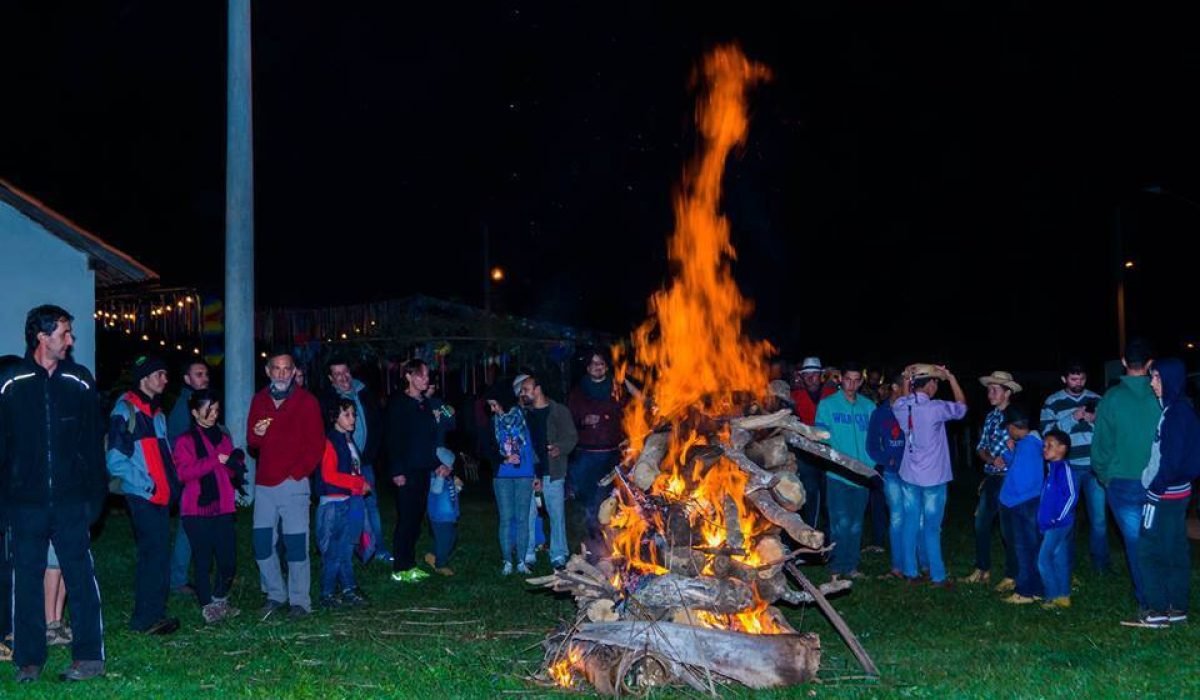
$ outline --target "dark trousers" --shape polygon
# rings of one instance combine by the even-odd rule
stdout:
[[[156,505],[143,498],[127,495],[126,498],[136,541],[137,555],[134,592],[135,596],[134,608],[129,627],[136,631],[144,631],[165,617],[169,580],[170,549],[169,540],[169,507]]]
[[[1011,526],[1011,517],[1003,513],[997,496],[1004,483],[1004,474],[986,475],[980,483],[978,494],[979,498],[975,515],[976,559],[975,567],[983,572],[991,571],[992,534],[995,522],[999,516],[1001,537],[1005,555],[1004,577],[1016,579],[1017,573],[1017,563],[1015,543]]]
[[[1006,508],[1011,518],[1013,536],[1017,560],[1017,575],[1015,581],[1015,590],[1018,594],[1029,597],[1041,597],[1044,591],[1042,581],[1037,567],[1037,563],[1041,542],[1037,521],[1039,498],[1033,498],[1011,508]]]
[[[415,548],[425,518],[430,481],[430,472],[426,471],[416,474],[406,474],[407,481],[404,486],[398,487],[395,502],[397,514],[397,520],[394,531],[393,558],[393,571],[404,571],[416,567]]]
[[[440,522],[430,521],[431,527],[433,532],[435,561],[437,567],[447,567],[457,539],[457,522]]]
[[[874,483],[869,487],[868,508],[872,531],[871,544],[882,549],[889,536],[889,517],[882,479],[878,483]]]
[[[1143,508],[1142,527],[1139,536],[1137,550],[1144,589],[1145,605],[1148,610],[1160,613],[1171,611],[1187,613],[1189,609],[1191,551],[1186,532],[1186,521],[1187,499],[1148,501]]]
[[[0,640],[4,640],[12,630],[12,567],[10,541],[10,529],[8,525],[6,516],[0,514]]]
[[[72,656],[75,661],[104,660],[103,633],[99,594],[90,547],[89,518],[83,505],[49,508],[16,508],[11,511],[13,570],[15,582],[13,619],[14,635],[14,664],[17,668],[28,665],[43,666],[47,658],[44,584],[48,545],[54,544],[66,586],[73,634]]]
[[[805,489],[806,495],[805,502],[800,511],[800,515],[805,522],[815,528],[821,529],[822,498],[825,491],[825,471],[817,465],[815,457],[810,457],[805,453],[793,450],[797,460],[797,475]]]
[[[599,547],[602,543],[601,527],[598,520],[599,506],[611,490],[611,487],[601,487],[598,482],[611,471],[620,462],[620,450],[586,450],[576,449],[571,455],[569,469],[570,488],[574,495],[575,504],[572,521],[582,526],[589,551],[602,551]]]
[[[213,598],[226,598],[236,574],[236,539],[233,513],[215,516],[183,516],[180,520],[190,546],[195,575],[195,588],[198,601],[202,606],[210,604]],[[210,567],[215,556],[217,564],[217,575],[215,584],[210,584]]]

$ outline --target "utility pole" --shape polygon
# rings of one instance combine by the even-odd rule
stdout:
[[[254,218],[251,59],[251,0],[228,0],[226,201],[225,357],[225,421],[238,445],[242,442],[254,385]],[[247,459],[249,500],[253,501],[254,463]]]

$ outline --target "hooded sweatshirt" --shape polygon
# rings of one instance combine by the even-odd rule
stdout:
[[[1151,446],[1161,412],[1161,407],[1150,386],[1149,376],[1127,376],[1120,377],[1120,383],[1108,390],[1098,406],[1091,455],[1093,470],[1101,482],[1106,485],[1113,479],[1139,480],[1149,460]]]
[[[872,414],[876,406],[869,398],[859,395],[852,403],[841,390],[822,399],[815,414],[815,426],[829,431],[830,437],[827,442],[835,450],[864,463],[870,463],[872,459],[867,448],[867,435]],[[828,476],[840,482],[859,487],[863,486],[829,470]]]
[[[1000,503],[1006,507],[1013,508],[1041,495],[1043,487],[1043,442],[1037,431],[1032,431],[1016,443],[1014,450],[1008,450],[1002,455],[1008,467],[1007,474],[998,496]]]
[[[1147,488],[1149,501],[1187,499],[1191,493],[1191,481],[1200,476],[1200,421],[1190,401],[1185,395],[1186,375],[1184,364],[1178,359],[1166,359],[1154,362],[1154,370],[1159,374],[1162,385],[1161,403],[1163,408],[1151,448],[1149,461],[1141,476],[1142,485]]]

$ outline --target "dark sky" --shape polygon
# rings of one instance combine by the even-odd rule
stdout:
[[[698,3],[503,3],[477,9],[460,3],[312,3],[260,0],[254,3],[254,54],[258,300],[270,305],[340,303],[424,293],[479,304],[482,296],[482,227],[491,230],[492,259],[510,272],[496,299],[507,311],[623,333],[645,314],[645,299],[666,277],[665,236],[671,229],[671,193],[696,145],[689,75],[705,48],[734,38],[776,76],[753,94],[750,140],[727,169],[726,204],[740,256],[734,274],[758,306],[751,325],[793,356],[923,359],[1053,368],[1066,354],[1101,359],[1116,352],[1111,237],[1120,204],[1127,252],[1139,262],[1129,282],[1130,326],[1172,353],[1195,332],[1193,259],[1179,253],[1200,225],[1200,205],[1140,191],[1151,183],[1200,202],[1200,48],[1185,14],[1159,8],[1049,12],[1039,3],[903,10],[859,3],[789,3],[697,10]],[[161,272],[165,282],[221,289],[223,242],[225,3],[141,2],[7,3],[0,38],[5,98],[0,114],[0,175]]]

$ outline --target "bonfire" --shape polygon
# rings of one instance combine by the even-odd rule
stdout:
[[[669,285],[651,297],[651,315],[633,334],[630,354],[618,357],[618,387],[628,376],[643,394],[629,403],[622,423],[629,441],[624,461],[602,483],[612,491],[599,512],[607,537],[607,551],[574,555],[563,570],[528,582],[575,596],[579,618],[547,639],[541,678],[563,687],[591,686],[603,694],[639,694],[653,687],[684,685],[710,694],[727,682],[763,689],[811,681],[820,667],[821,645],[816,634],[796,631],[775,604],[816,604],[839,631],[871,675],[876,668],[824,596],[850,588],[849,580],[814,586],[795,565],[798,559],[822,560],[828,551],[823,534],[798,516],[806,498],[790,447],[814,454],[869,479],[874,470],[823,445],[827,433],[803,425],[768,392],[769,342],[748,339],[742,325],[751,308],[732,278],[729,223],[719,212],[722,173],[730,151],[745,140],[748,124],[744,95],[749,87],[770,77],[766,67],[749,61],[737,47],[714,49],[703,61],[697,121],[704,143],[676,195],[676,228],[668,244],[673,274]]]

